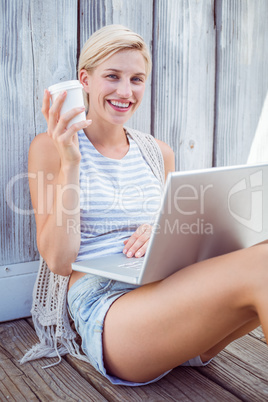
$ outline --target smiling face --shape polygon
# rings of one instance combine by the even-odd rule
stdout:
[[[140,51],[136,50],[121,50],[95,68],[93,72],[89,73],[84,70],[80,73],[80,79],[84,87],[85,91],[89,93],[89,109],[88,116],[95,124],[99,121],[112,124],[123,125],[133,114],[139,106],[142,100],[145,88],[146,74],[146,68],[144,58]]]

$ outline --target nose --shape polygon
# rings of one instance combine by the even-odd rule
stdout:
[[[122,98],[129,98],[132,94],[131,82],[127,79],[123,79],[125,80],[121,80],[118,84],[117,91],[118,96]]]

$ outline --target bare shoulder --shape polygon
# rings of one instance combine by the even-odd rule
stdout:
[[[170,146],[164,142],[158,139],[156,139],[156,141],[158,144],[160,148],[163,155],[164,159],[167,158],[174,158],[174,152]]]
[[[39,133],[33,140],[30,146],[28,158],[29,171],[35,171],[39,169],[55,172],[55,170],[59,169],[60,165],[60,160],[58,152],[53,142],[49,136],[45,133]]]
[[[29,155],[34,157],[38,155],[39,159],[41,157],[48,152],[57,152],[57,151],[53,143],[53,142],[46,132],[38,134],[31,143],[29,151]]]
[[[156,141],[158,144],[162,153],[164,161],[165,169],[165,175],[167,178],[167,174],[175,170],[175,156],[174,152],[170,146],[164,142],[158,139],[156,139]]]

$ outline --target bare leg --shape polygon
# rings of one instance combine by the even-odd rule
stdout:
[[[219,353],[228,345],[233,341],[247,334],[258,327],[260,323],[258,319],[253,319],[255,320],[251,321],[237,330],[232,333],[205,353],[202,353],[200,357],[203,362],[205,362],[209,360],[215,356]]]
[[[140,382],[148,381],[196,356],[200,355],[205,360],[215,355],[231,341],[241,336],[261,323],[267,340],[268,328],[268,244],[264,244],[198,263],[176,273],[163,281],[143,286],[119,298],[111,307],[106,316],[103,336],[105,365],[109,372],[123,379]]]

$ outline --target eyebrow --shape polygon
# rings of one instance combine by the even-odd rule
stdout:
[[[104,70],[105,74],[107,72],[115,72],[120,73],[123,71],[118,69],[112,68],[111,68]],[[142,72],[138,72],[133,74],[134,75],[139,75],[146,76],[146,74]]]

